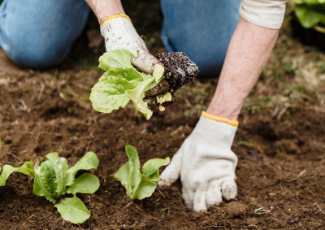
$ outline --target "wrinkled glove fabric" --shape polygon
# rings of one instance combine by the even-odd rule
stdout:
[[[101,26],[101,33],[105,40],[106,51],[121,49],[126,49],[130,51],[134,56],[131,60],[132,64],[137,67],[141,71],[151,74],[153,73],[155,64],[160,64],[163,66],[154,56],[150,54],[142,38],[138,34],[135,29],[129,17],[121,14],[122,15],[115,15],[104,20]]]
[[[231,147],[237,128],[238,122],[231,122],[217,121],[208,117],[205,112],[205,116],[202,115],[191,135],[187,138],[179,150],[173,158],[170,164],[163,172],[158,183],[159,187],[171,186],[180,176],[182,184],[182,191],[186,206],[189,210],[200,211],[205,211],[210,206],[221,204],[223,198],[226,200],[234,199],[237,193],[237,187],[235,181],[235,170],[237,163],[237,156],[232,152]]]

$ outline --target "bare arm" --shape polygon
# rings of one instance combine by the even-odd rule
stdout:
[[[123,7],[121,3],[121,0],[86,0],[86,1],[93,11],[97,17],[100,24],[104,19],[105,19],[110,16],[120,14],[125,14]]]
[[[216,92],[208,108],[207,112],[213,115],[226,118],[230,120],[237,120],[245,99],[248,95],[254,86],[271,53],[277,38],[279,30],[275,29],[271,29],[255,25],[242,18],[241,17],[231,40],[226,57]]]

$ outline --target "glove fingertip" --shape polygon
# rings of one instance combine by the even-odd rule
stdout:
[[[222,194],[224,199],[229,201],[230,200],[235,199],[235,198],[237,194],[237,187],[236,182],[232,179],[233,180],[225,181],[222,185]]]
[[[160,177],[160,180],[158,182],[158,186],[161,187],[169,187],[179,178],[179,174],[177,172],[173,171],[168,173],[169,172],[164,172],[167,170],[165,170]]]
[[[172,182],[171,184],[169,181],[162,179],[161,178],[158,182],[158,186],[159,188],[163,188],[171,186]]]
[[[206,211],[207,210],[206,195],[203,191],[197,190],[199,191],[196,191],[194,198],[194,205],[193,210],[196,212]]]
[[[209,189],[207,193],[207,203],[208,207],[214,206],[218,206],[222,201],[222,194],[220,190],[220,187],[213,187]]]
[[[160,180],[158,182],[158,186],[170,186],[179,178],[180,174],[181,165],[182,155],[180,149],[179,152],[176,153],[170,163],[165,169],[160,176]]]

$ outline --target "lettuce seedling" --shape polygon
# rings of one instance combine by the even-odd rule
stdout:
[[[13,167],[10,165],[6,165],[3,167],[2,174],[0,176],[0,186],[4,186],[6,185],[6,181],[9,176],[14,172],[19,172],[26,175],[29,175],[29,173],[25,168],[29,166],[26,166],[33,162],[26,162],[24,165],[18,168]],[[1,137],[0,139],[0,154],[1,152],[2,145],[1,141]],[[0,166],[0,174],[1,172],[1,164]]]
[[[9,176],[14,172],[18,172],[23,174],[26,175],[30,175],[29,171],[25,168],[29,167],[33,167],[33,163],[30,161],[31,162],[27,162],[22,166],[18,168],[14,167],[13,167],[10,165],[6,165],[3,167],[2,174],[0,176],[0,186],[4,186],[6,185],[6,181]],[[1,173],[1,169],[0,167],[0,171]]]
[[[311,28],[319,24],[322,24],[322,26],[325,26],[325,0],[295,0],[295,13],[300,22],[303,27],[307,28]]]
[[[115,50],[104,53],[99,59],[99,68],[106,71],[92,89],[90,99],[95,110],[105,113],[109,113],[120,108],[124,108],[129,101],[131,100],[138,111],[144,114],[147,120],[152,116],[153,112],[148,107],[147,103],[143,100],[145,96],[145,92],[156,86],[163,78],[164,69],[160,65],[156,65],[153,75],[143,73],[134,68],[131,63],[132,54],[129,50],[123,49]]]
[[[136,148],[128,144],[125,148],[129,161],[119,169],[117,173],[115,173],[114,178],[119,181],[126,190],[127,195],[132,199],[137,199],[141,200],[152,195],[155,190],[157,186],[157,182],[159,179],[159,167],[169,164],[170,160],[168,156],[166,159],[152,159],[148,161],[144,164],[142,170],[142,174],[140,171],[140,163],[138,155]]]
[[[41,163],[39,167],[34,166],[32,161],[26,163],[22,166],[18,168],[13,167],[9,165],[5,165],[0,179],[0,185],[4,184],[9,175],[13,172],[19,172],[27,175],[31,175],[34,180],[33,191],[34,194],[40,196],[44,196],[46,199],[54,204],[60,199],[62,195],[69,194],[74,194],[73,198],[68,198],[62,199],[59,203],[55,205],[64,220],[69,221],[74,224],[82,223],[90,217],[90,212],[83,203],[76,195],[78,193],[92,194],[96,192],[100,185],[98,177],[89,173],[84,173],[76,179],[75,177],[76,173],[81,170],[97,169],[99,161],[95,153],[91,152],[87,152],[74,166],[68,169],[67,159],[58,157],[58,153],[50,153],[46,155],[47,160]]]

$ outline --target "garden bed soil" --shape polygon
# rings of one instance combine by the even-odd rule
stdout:
[[[135,112],[132,105],[109,114],[101,114],[91,109],[89,99],[89,86],[93,85],[101,75],[101,71],[87,71],[70,65],[63,65],[57,70],[40,71],[20,70],[9,63],[1,50],[0,57],[0,136],[2,140],[1,165],[10,164],[17,166],[28,160],[36,162],[44,160],[44,155],[50,152],[59,152],[60,157],[66,157],[70,166],[74,165],[88,150],[98,154],[100,162],[98,170],[91,171],[99,177],[101,184],[100,189],[93,195],[79,195],[91,213],[91,218],[81,225],[73,225],[62,219],[55,207],[44,198],[33,195],[31,178],[20,174],[14,174],[9,177],[5,187],[0,187],[0,229],[166,229],[269,229],[273,228],[288,229],[322,229],[325,225],[325,172],[324,168],[325,156],[325,114],[305,108],[296,109],[289,117],[284,116],[280,119],[273,118],[266,111],[251,115],[245,114],[239,118],[240,123],[232,149],[238,156],[239,162],[236,170],[238,189],[238,195],[235,201],[223,202],[220,206],[210,208],[207,212],[197,213],[187,211],[182,198],[181,185],[179,181],[169,189],[156,191],[152,197],[139,201],[132,201],[126,196],[125,189],[112,177],[118,168],[128,161],[124,149],[126,143],[136,147],[142,164],[152,158],[172,157],[193,129],[200,115],[185,118],[183,108],[188,102],[181,101],[167,108],[165,112],[158,112],[147,122],[141,114]]]

